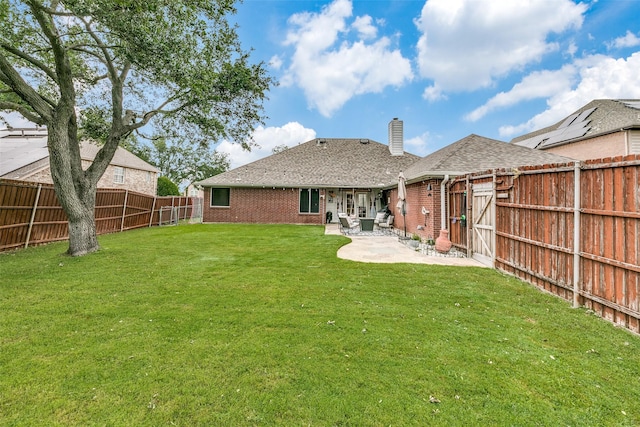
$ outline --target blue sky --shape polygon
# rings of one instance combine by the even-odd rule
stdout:
[[[255,130],[253,139],[259,146],[248,152],[224,140],[216,146],[219,151],[229,153],[233,168],[271,154],[274,147],[283,145],[292,146],[317,137],[343,137],[368,138],[387,144],[387,123],[396,116],[404,121],[405,150],[423,157],[472,133],[505,141],[556,122],[596,98],[640,98],[640,0],[384,0],[245,0],[231,19],[237,22],[240,39],[244,49],[253,49],[252,58],[269,64],[270,73],[280,84],[269,92],[265,105],[266,123]]]
[[[316,137],[345,137],[368,138],[387,144],[387,123],[396,116],[404,121],[405,150],[421,156],[431,153],[472,133],[505,141],[556,122],[596,98],[640,98],[640,0],[583,1],[559,0],[500,1],[492,0],[345,0],[323,1],[291,0],[246,0],[238,6],[238,31],[244,47],[254,49],[252,57],[270,64],[270,72],[280,83],[270,93],[265,109],[268,121],[254,132],[254,140],[261,146],[247,153],[223,141],[217,149],[229,153],[234,167],[271,154],[273,147],[284,144],[292,146]]]

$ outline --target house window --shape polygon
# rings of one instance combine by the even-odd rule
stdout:
[[[319,213],[319,189],[300,189],[300,213]]]
[[[230,207],[230,188],[211,188],[211,196],[210,203],[211,207]]]
[[[114,169],[114,183],[121,184],[123,184],[125,180],[125,172],[123,167],[115,166]]]

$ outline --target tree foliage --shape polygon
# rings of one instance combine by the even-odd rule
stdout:
[[[157,181],[157,196],[180,196],[180,191],[177,185],[173,182],[166,176],[160,176]]]
[[[192,183],[221,173],[229,169],[230,165],[228,154],[212,150],[206,145],[193,145],[189,141],[182,139],[169,142],[164,138],[153,138],[148,145],[141,143],[136,140],[128,144],[126,148],[146,161],[157,167],[161,173],[182,188]]]
[[[229,139],[250,149],[252,129],[262,121],[262,102],[273,81],[266,73],[263,63],[251,64],[248,52],[242,50],[234,27],[229,24],[227,16],[236,12],[232,0],[0,0],[0,110],[18,112],[34,123],[47,126],[51,171],[57,195],[69,218],[70,254],[79,255],[98,250],[93,217],[96,186],[122,140],[145,126],[153,126],[153,132],[172,139],[187,136],[193,144]],[[103,146],[91,165],[83,171],[79,151],[80,137],[96,139]]]

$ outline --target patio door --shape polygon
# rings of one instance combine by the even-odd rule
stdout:
[[[369,195],[368,193],[360,192],[361,193],[357,193],[357,213],[359,218],[366,218],[367,216],[367,209],[369,205]]]
[[[489,183],[473,184],[472,211],[473,220],[472,227],[472,244],[473,258],[488,266],[493,267],[493,263],[495,246],[495,203],[493,183]]]

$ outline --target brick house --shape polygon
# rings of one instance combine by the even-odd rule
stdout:
[[[396,185],[399,173],[418,160],[418,156],[404,152],[402,137],[402,121],[395,119],[389,124],[390,144],[386,145],[369,139],[317,138],[254,162],[196,183],[205,188],[204,195],[203,222],[323,224],[331,217],[333,222],[337,222],[337,214],[342,212],[354,217],[367,218],[374,217],[377,211],[392,202],[389,196],[391,188]]]
[[[512,167],[570,161],[568,158],[475,135],[471,135],[423,158],[403,152],[402,122],[394,118],[389,124],[389,146],[366,139],[315,139],[249,164],[196,183],[205,187],[203,222],[214,222],[324,224],[329,212],[335,223],[340,212],[356,217],[374,217],[376,212],[386,206],[395,216],[395,228],[407,228],[408,233],[417,234],[424,238],[435,238],[441,228],[447,228],[447,204],[444,198],[445,185],[450,178],[472,172],[501,167]],[[407,186],[406,216],[396,207],[398,176],[401,171],[405,174]]]
[[[624,100],[601,99],[594,100],[559,122],[551,126],[514,138],[511,143],[517,145],[536,149],[582,160],[621,156],[632,154],[640,154],[640,100],[636,99]]]
[[[451,214],[446,198],[446,184],[454,177],[496,168],[515,168],[523,166],[568,162],[574,160],[559,155],[516,145],[472,134],[437,151],[417,161],[405,170],[407,195],[405,220],[407,232],[418,235],[424,239],[436,239],[441,229],[449,230],[452,216],[460,216]],[[396,197],[397,189],[391,191],[391,198]],[[402,218],[395,226],[404,226]],[[395,215],[399,215],[397,207]]]
[[[47,144],[47,128],[34,128],[32,129],[8,129],[0,131],[0,178],[43,183],[52,183]],[[98,183],[98,188],[119,188],[156,196],[157,182],[159,170],[123,148],[118,147],[113,159]],[[100,147],[88,141],[83,141],[80,150],[83,168],[87,168],[95,157]]]

